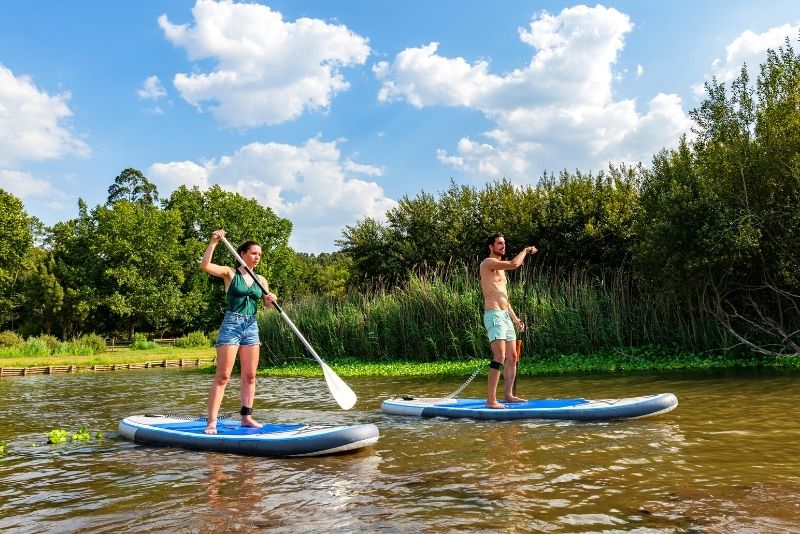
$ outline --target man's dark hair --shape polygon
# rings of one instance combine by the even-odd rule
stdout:
[[[503,233],[498,232],[488,237],[486,241],[486,247],[490,247],[493,246],[497,238],[501,237],[505,237]]]

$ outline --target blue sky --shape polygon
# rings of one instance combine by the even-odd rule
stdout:
[[[29,1],[4,3],[0,20],[0,187],[22,199],[26,211],[50,225],[76,216],[79,197],[92,207],[105,202],[112,180],[126,167],[138,168],[156,185],[163,199],[181,184],[204,188],[215,184],[258,200],[295,224],[290,244],[302,252],[332,252],[343,228],[366,216],[380,219],[402,196],[445,191],[451,181],[477,186],[504,177],[517,184],[535,184],[544,171],[577,170],[598,172],[610,163],[648,162],[659,149],[671,146],[691,126],[687,114],[702,101],[702,84],[712,76],[729,82],[745,62],[754,68],[788,36],[797,51],[800,5],[791,0],[759,4],[749,1],[623,1],[594,4],[546,1],[477,1],[287,0],[249,3],[210,0]]]

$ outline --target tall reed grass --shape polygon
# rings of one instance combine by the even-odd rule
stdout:
[[[402,359],[427,362],[459,360],[491,356],[482,319],[483,303],[476,269],[450,268],[424,274],[416,273],[403,285],[392,288],[375,287],[360,293],[349,293],[343,298],[316,297],[283,304],[283,308],[299,329],[323,358],[356,358],[364,362]],[[661,297],[657,291],[647,291],[636,285],[630,273],[623,270],[599,276],[578,269],[567,272],[530,265],[508,274],[510,297],[515,310],[528,325],[522,336],[525,355],[589,353],[611,350],[624,351],[632,347],[663,346],[698,352],[715,349],[721,346],[721,334],[712,316],[703,312],[703,307],[682,308]],[[276,312],[262,312],[259,318],[265,359],[270,364],[306,357],[305,350]]]

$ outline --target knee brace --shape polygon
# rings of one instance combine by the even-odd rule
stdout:
[[[489,368],[499,370],[502,368],[502,364],[492,359],[488,365]]]
[[[252,415],[253,411],[252,407],[248,407],[242,406],[241,410],[240,411],[240,415],[244,416],[251,415]]]

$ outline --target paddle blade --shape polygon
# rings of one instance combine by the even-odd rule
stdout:
[[[347,385],[328,365],[319,360],[328,387],[333,397],[343,410],[348,410],[354,406],[357,400],[355,393]]]

